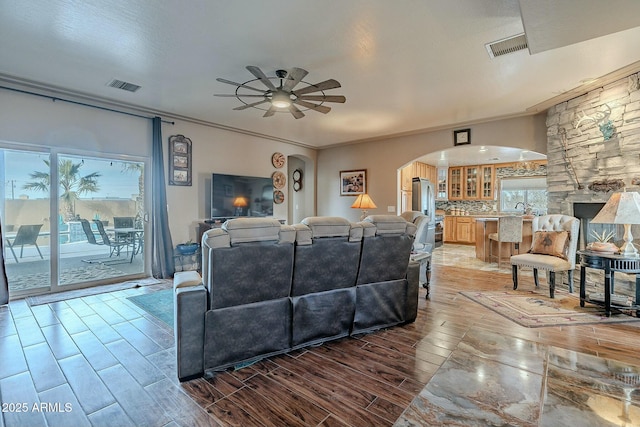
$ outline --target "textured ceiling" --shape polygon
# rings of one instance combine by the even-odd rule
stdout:
[[[0,76],[5,87],[27,82],[34,88],[45,86],[178,117],[189,118],[313,147],[322,147],[398,134],[466,125],[476,122],[534,112],[550,99],[562,95],[584,83],[640,61],[640,2],[636,0],[543,0],[522,0],[524,9],[531,18],[532,35],[549,34],[540,53],[531,54],[526,50],[491,59],[484,45],[525,31],[518,0],[244,0],[154,1],[0,0]],[[286,112],[263,119],[260,109],[232,110],[242,104],[235,98],[213,97],[217,93],[233,93],[234,87],[215,80],[220,77],[241,83],[255,78],[244,67],[255,64],[269,75],[282,68],[300,67],[310,71],[304,80],[312,84],[333,78],[343,85],[326,93],[347,96],[346,104],[327,104],[333,108],[327,115],[308,110],[299,121]],[[133,94],[106,86],[114,77],[143,87]],[[606,35],[583,32],[603,22],[603,5],[607,5]],[[573,44],[572,33],[588,40]]]

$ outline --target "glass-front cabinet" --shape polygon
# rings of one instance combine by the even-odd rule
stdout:
[[[449,181],[449,200],[462,200],[463,196],[463,183],[462,179],[463,167],[450,167],[448,175]]]
[[[444,167],[439,167],[441,168],[437,168],[437,187],[436,200],[448,200],[448,169]]]
[[[464,199],[479,199],[479,166],[474,165],[472,166],[466,166],[464,169]]]
[[[495,170],[494,165],[481,165],[480,168],[480,185],[481,191],[480,198],[484,200],[490,200],[494,199],[494,192]]]

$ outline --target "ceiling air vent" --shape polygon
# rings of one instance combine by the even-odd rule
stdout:
[[[485,45],[490,57],[493,58],[511,53],[528,48],[526,37],[524,33],[517,35],[493,42]]]
[[[131,92],[136,92],[139,88],[140,90],[141,86],[131,83],[115,79],[112,80],[112,81],[107,84],[107,86],[120,89]]]

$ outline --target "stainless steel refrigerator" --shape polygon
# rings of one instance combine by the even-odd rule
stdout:
[[[435,185],[425,178],[414,177],[412,180],[412,210],[421,212],[430,218],[427,234],[427,245],[430,245],[429,250],[430,252],[435,246],[435,230],[436,226],[435,209]]]

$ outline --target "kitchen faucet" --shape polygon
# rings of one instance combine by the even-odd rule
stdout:
[[[526,207],[525,203],[521,201],[522,202],[518,202],[515,206],[514,209],[518,210],[518,206],[522,204],[523,208],[524,211],[526,208]]]

